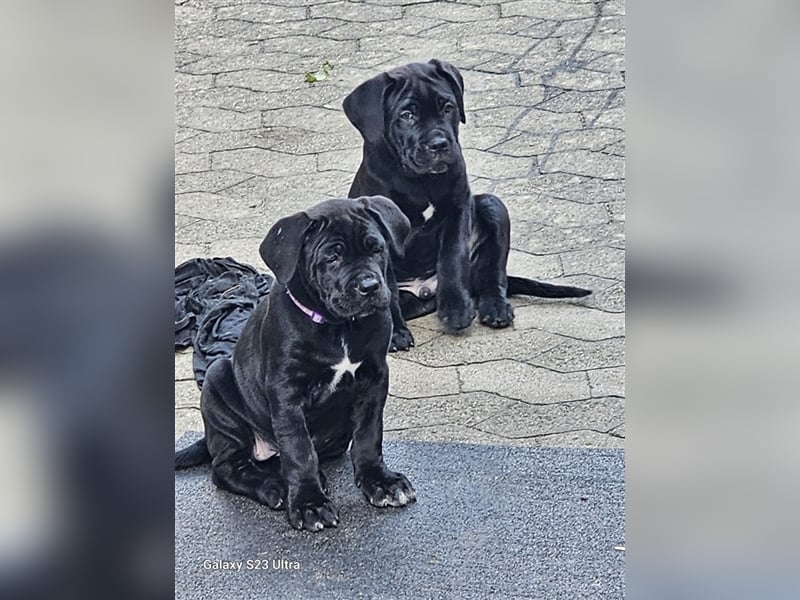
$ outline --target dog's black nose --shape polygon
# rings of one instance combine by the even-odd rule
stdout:
[[[436,153],[444,153],[448,151],[449,147],[449,143],[447,139],[443,136],[436,136],[428,142],[427,146],[430,151]]]
[[[381,283],[375,277],[371,276],[367,276],[360,280],[358,284],[358,290],[361,294],[365,295],[369,295],[373,294],[379,290]]]

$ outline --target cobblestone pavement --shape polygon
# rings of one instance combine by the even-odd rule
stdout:
[[[590,287],[596,294],[583,301],[514,300],[516,320],[512,330],[493,331],[475,324],[466,336],[442,334],[433,316],[410,322],[418,347],[390,357],[391,389],[385,424],[387,438],[538,446],[623,447],[624,441],[624,5],[622,1],[499,0],[460,2],[420,0],[375,1],[278,0],[239,2],[232,0],[188,0],[176,3],[176,264],[196,256],[229,256],[263,268],[257,249],[269,226],[280,217],[332,196],[345,196],[360,159],[360,137],[341,111],[341,101],[354,86],[380,71],[407,62],[439,58],[457,65],[465,79],[467,118],[461,138],[474,192],[494,192],[507,203],[513,220],[509,273]],[[189,353],[176,354],[176,438],[187,430],[202,430]],[[325,80],[307,84],[304,73],[318,71],[326,60],[335,66]]]

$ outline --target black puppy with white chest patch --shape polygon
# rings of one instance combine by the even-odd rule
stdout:
[[[407,349],[413,345],[413,339],[405,324],[405,320],[435,311],[447,329],[457,331],[467,328],[474,319],[476,305],[481,324],[497,328],[508,327],[515,316],[507,297],[516,294],[556,298],[585,296],[592,292],[580,288],[548,284],[530,279],[507,276],[506,266],[510,245],[510,222],[507,210],[498,197],[488,194],[472,196],[458,138],[459,123],[465,123],[463,78],[457,68],[438,59],[425,63],[413,63],[382,73],[358,86],[343,102],[344,112],[364,138],[363,159],[349,192],[350,197],[375,194],[390,197],[410,220],[413,229],[406,242],[404,257],[392,262],[399,289],[398,302],[391,307],[394,326],[392,349]]]
[[[343,455],[352,441],[351,456],[357,485],[374,506],[401,506],[415,500],[415,492],[406,477],[385,467],[382,451],[383,410],[388,390],[388,368],[386,360],[393,325],[389,309],[395,285],[389,268],[390,254],[399,261],[411,225],[395,204],[382,197],[329,200],[306,211],[280,220],[271,228],[260,248],[261,256],[276,276],[276,283],[248,320],[236,345],[232,360],[220,359],[209,368],[200,398],[206,437],[176,454],[176,470],[211,460],[214,484],[277,509],[286,507],[293,528],[315,530],[338,525],[339,515],[326,493],[320,462]]]

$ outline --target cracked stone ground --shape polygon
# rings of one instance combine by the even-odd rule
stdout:
[[[477,325],[459,337],[443,334],[433,316],[410,322],[418,347],[390,357],[391,393],[386,412],[386,438],[539,446],[623,447],[624,441],[624,7],[623,1],[490,0],[486,2],[273,0],[266,1],[188,0],[176,4],[176,264],[193,257],[230,256],[263,269],[257,248],[270,225],[280,217],[332,196],[345,196],[360,159],[361,139],[341,110],[341,100],[360,82],[389,67],[436,57],[457,65],[465,79],[467,118],[461,138],[474,192],[496,192],[508,205],[513,220],[509,273],[593,288],[595,296],[580,302],[515,299],[515,328],[496,332]],[[202,430],[198,391],[192,379],[190,353],[176,354],[176,438],[188,430]],[[326,80],[306,84],[304,73],[318,70],[325,60],[336,65]]]

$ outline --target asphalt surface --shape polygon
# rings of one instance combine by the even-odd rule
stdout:
[[[418,494],[418,502],[403,509],[378,509],[370,506],[353,484],[349,457],[327,465],[330,494],[340,511],[340,527],[315,533],[293,531],[282,511],[273,511],[248,499],[215,489],[207,466],[176,473],[176,599],[348,598],[392,599],[431,598],[458,598],[615,599],[624,597],[624,552],[614,548],[624,544],[624,458],[622,450],[534,448],[422,442],[387,442],[385,448],[386,463],[408,475]],[[241,570],[227,570],[213,561],[241,562]],[[188,433],[179,443],[180,448],[192,438]]]

